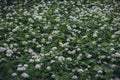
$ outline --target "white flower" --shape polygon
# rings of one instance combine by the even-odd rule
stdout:
[[[70,30],[72,30],[72,28],[68,25],[67,24],[67,29]]]
[[[115,38],[117,36],[114,34],[110,37]]]
[[[77,72],[84,72],[84,70],[82,69],[78,69]]]
[[[35,47],[40,48],[42,46],[39,44]]]
[[[52,74],[51,77],[55,78],[55,76],[56,75]]]
[[[58,11],[59,8],[56,8],[54,12],[57,13],[59,13],[59,9]]]
[[[71,59],[73,58],[69,57],[67,58],[66,59],[66,60],[71,61],[73,60]]]
[[[53,51],[57,49],[57,47],[52,47],[52,49]]]
[[[53,34],[57,34],[61,31],[58,30],[55,30],[51,33]]]
[[[68,54],[75,54],[76,52],[76,50],[72,50],[74,51],[68,51]]]
[[[17,67],[22,67],[22,64],[18,64]]]
[[[97,33],[95,33],[97,32],[93,33],[93,37],[97,37]]]
[[[46,42],[46,39],[42,38],[41,42],[44,42],[42,43]]]
[[[116,31],[115,34],[120,34],[120,30],[118,31]]]
[[[114,68],[118,65],[112,64],[110,64],[111,69],[112,68]]]
[[[103,71],[102,70],[98,70],[98,73],[103,73]]]
[[[26,41],[22,41],[22,44],[28,44],[28,42]]]
[[[7,50],[6,53],[9,54],[13,54],[13,51],[11,50]]]
[[[81,38],[84,39],[88,37],[87,35],[86,35]]]
[[[27,67],[28,67],[28,64],[25,64],[22,66]]]
[[[35,16],[36,19],[41,20],[42,20],[42,16]]]
[[[82,58],[82,54],[81,53],[77,56],[77,60],[81,60]]]
[[[77,70],[73,69],[72,68],[72,72],[75,72]]]
[[[68,48],[63,49],[66,51],[68,51]]]
[[[92,41],[92,44],[96,44],[96,41]]]
[[[51,63],[54,63],[55,61],[56,60],[51,60]]]
[[[102,26],[104,27],[100,27],[101,31],[102,30],[106,27]]]
[[[7,47],[9,45],[6,43],[4,43],[3,46]]]
[[[50,27],[47,25],[42,28],[44,29],[48,29]]]
[[[32,36],[33,35],[37,34],[35,32],[31,32]]]
[[[61,47],[66,47],[68,45],[65,43],[60,43],[62,42],[59,43]]]
[[[49,35],[48,38],[48,40],[52,40],[53,36],[51,35]]]
[[[29,35],[25,35],[26,38],[29,38],[31,36]]]
[[[26,11],[22,14],[24,14],[24,16],[30,15],[31,14],[27,11]]]
[[[103,59],[107,56],[104,55],[99,56],[100,59]]]
[[[33,63],[35,61],[33,59],[29,59],[29,62]]]
[[[35,62],[39,62],[40,60],[41,59],[37,58],[36,57]]]
[[[112,51],[116,49],[112,48],[110,50]]]
[[[60,61],[64,61],[66,59],[62,56],[59,56],[58,59]]]
[[[79,78],[75,75],[71,77],[73,78],[71,79],[75,79],[75,80]]]
[[[41,65],[40,64],[36,64],[35,67],[36,69],[40,69],[41,67]]]
[[[11,57],[13,55],[11,54],[6,54],[7,57]]]
[[[77,51],[80,51],[82,49],[78,48],[77,47]]]
[[[51,68],[50,66],[46,66],[48,67],[46,68],[48,71],[52,69]]]
[[[27,69],[24,67],[19,67],[18,66],[17,71],[23,71]]]
[[[7,60],[5,58],[1,58],[0,60],[0,64],[1,62]]]
[[[29,75],[27,73],[23,73],[22,72],[21,77],[25,78],[29,78]]]
[[[13,76],[17,76],[17,73],[12,73],[11,75]]]
[[[87,54],[87,58],[91,58],[93,56],[91,54]]]
[[[4,52],[6,49],[7,48],[0,47],[0,52]]]
[[[111,55],[114,57],[120,57],[120,53],[116,52],[117,53]]]
[[[34,20],[31,18],[29,18],[28,21],[32,23],[34,23]]]
[[[33,50],[31,49],[28,50],[29,53],[33,53]]]
[[[110,79],[113,80],[120,80],[120,78],[113,78],[115,79]]]

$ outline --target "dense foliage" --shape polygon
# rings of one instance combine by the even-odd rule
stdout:
[[[101,1],[93,0],[88,1],[80,0],[49,0],[51,1],[44,0],[36,1],[34,0],[30,2],[26,0],[23,2],[18,3],[20,4],[11,5],[4,7],[3,11],[1,11],[0,26],[0,80],[120,80],[120,23],[119,4],[119,3],[113,0],[113,2],[109,2],[112,0],[105,0]]]

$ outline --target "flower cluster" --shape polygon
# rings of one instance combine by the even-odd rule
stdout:
[[[1,13],[3,17],[1,18],[0,27],[0,80],[39,80],[116,80],[120,79],[119,73],[120,74],[120,35],[120,21],[119,14],[117,9],[119,4],[113,1],[112,3],[108,0],[101,1],[87,0],[86,1],[82,0],[51,0],[47,1],[43,0],[34,0],[30,2],[27,0],[25,0],[24,5],[21,1],[18,5],[10,5],[9,7],[5,6],[4,10],[10,9],[10,11],[5,13]]]

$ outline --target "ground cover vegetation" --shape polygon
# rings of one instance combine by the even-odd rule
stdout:
[[[115,0],[30,0],[20,1],[15,0],[11,1],[1,2],[0,19],[0,80],[120,80],[120,26],[119,1]]]

